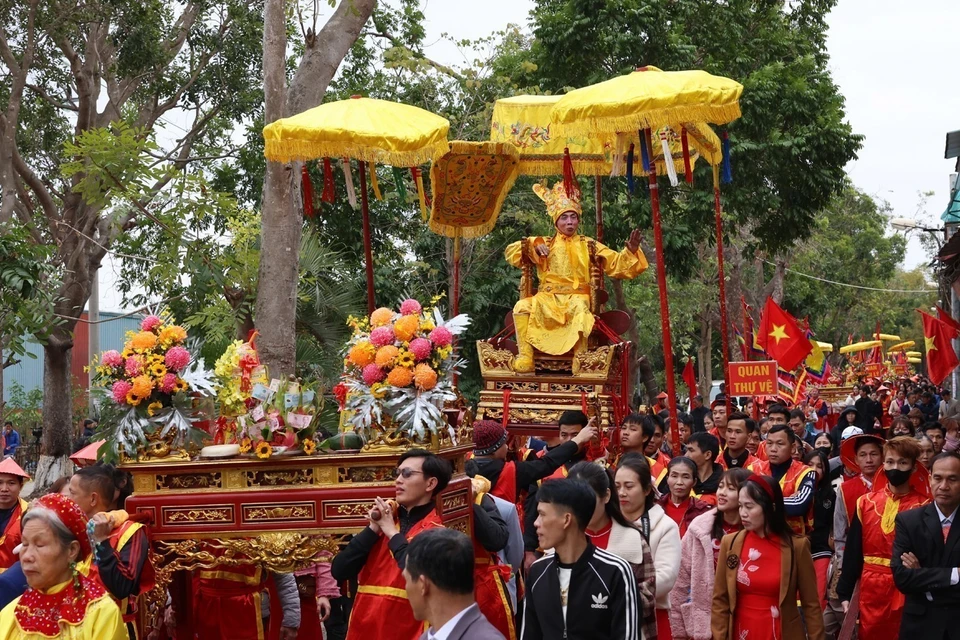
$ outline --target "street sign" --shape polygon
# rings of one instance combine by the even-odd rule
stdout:
[[[733,397],[768,395],[778,395],[777,361],[758,361],[756,362],[731,362],[729,366],[730,376],[728,393]]]

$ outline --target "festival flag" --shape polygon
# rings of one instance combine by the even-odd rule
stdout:
[[[695,395],[697,395],[696,391],[697,387],[696,380],[696,376],[694,370],[694,359],[689,357],[683,371],[682,378],[689,389],[690,405],[690,410],[692,410],[692,402]]]
[[[819,383],[825,380],[829,367],[826,355],[820,347],[818,342],[813,338],[813,334],[808,329],[807,337],[811,345],[811,351],[804,361],[804,367],[809,377],[814,381]]]
[[[956,320],[948,313],[938,305],[936,306],[937,312],[937,316],[940,321],[946,324],[950,327],[960,336],[960,323]]]
[[[939,385],[960,363],[952,346],[951,340],[956,331],[948,324],[918,309],[922,316],[928,375],[934,385]]]
[[[810,342],[793,317],[776,304],[772,298],[768,297],[761,318],[757,338],[758,345],[772,358],[776,360],[782,369],[792,371],[803,362],[812,349]]]

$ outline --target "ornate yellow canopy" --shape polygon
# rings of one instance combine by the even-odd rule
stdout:
[[[855,353],[882,346],[882,341],[878,340],[873,340],[869,341],[864,341],[846,345],[840,347],[838,351],[841,354]]]
[[[405,167],[418,165],[430,161],[436,153],[446,150],[449,122],[444,118],[414,106],[371,98],[356,97],[351,99],[326,103],[291,117],[278,120],[264,127],[265,155],[270,160],[284,162],[328,157],[337,158],[347,157],[369,162]]]
[[[903,351],[911,348],[915,346],[915,341],[911,340],[903,342],[890,346],[887,350],[888,353],[892,352]]]
[[[611,175],[617,142],[616,135],[598,136],[556,134],[556,127],[551,122],[551,112],[563,96],[521,95],[495,101],[490,138],[493,142],[511,142],[520,150],[520,174],[541,176],[561,174],[565,148],[569,150],[574,170],[579,175]],[[723,160],[720,140],[708,125],[699,121],[662,127],[667,136],[675,169],[680,175],[685,171],[682,155],[681,128],[687,129],[691,168],[700,156],[714,166]],[[632,142],[635,146],[635,175],[645,175],[640,160],[639,137],[636,131],[631,131],[622,142],[627,148]],[[658,171],[665,172],[664,157],[661,144],[655,143],[652,148]],[[623,175],[626,168],[620,167],[613,175]]]
[[[572,91],[564,96],[552,109],[551,119],[558,127],[557,133],[568,135],[612,134],[686,122],[705,122],[715,124],[724,124],[740,117],[739,99],[744,87],[735,81],[699,70],[665,72],[653,66],[645,66],[629,74]]]

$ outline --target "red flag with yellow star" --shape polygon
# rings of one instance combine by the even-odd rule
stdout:
[[[922,316],[924,337],[928,372],[928,376],[935,385],[939,385],[960,363],[951,343],[956,331],[946,323],[918,309]]]
[[[757,341],[760,346],[769,356],[777,361],[780,368],[787,371],[791,371],[800,365],[806,358],[812,350],[812,346],[805,332],[801,330],[795,318],[781,308],[772,298],[768,297],[761,316],[760,324],[757,334]]]

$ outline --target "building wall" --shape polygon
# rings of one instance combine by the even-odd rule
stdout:
[[[113,349],[122,350],[127,331],[137,331],[142,318],[140,315],[123,317],[116,313],[100,312],[101,321],[99,325],[90,325],[85,322],[78,322],[75,330],[72,354],[71,370],[75,383],[84,388],[88,387],[88,375],[83,368],[90,364],[89,343],[89,331],[96,326],[99,331],[101,351]],[[11,385],[15,382],[21,386],[28,392],[37,388],[42,388],[43,380],[43,347],[35,343],[30,343],[27,350],[36,355],[36,359],[25,357],[19,364],[4,370],[4,401],[9,400]],[[88,315],[84,312],[81,318],[85,319]]]

